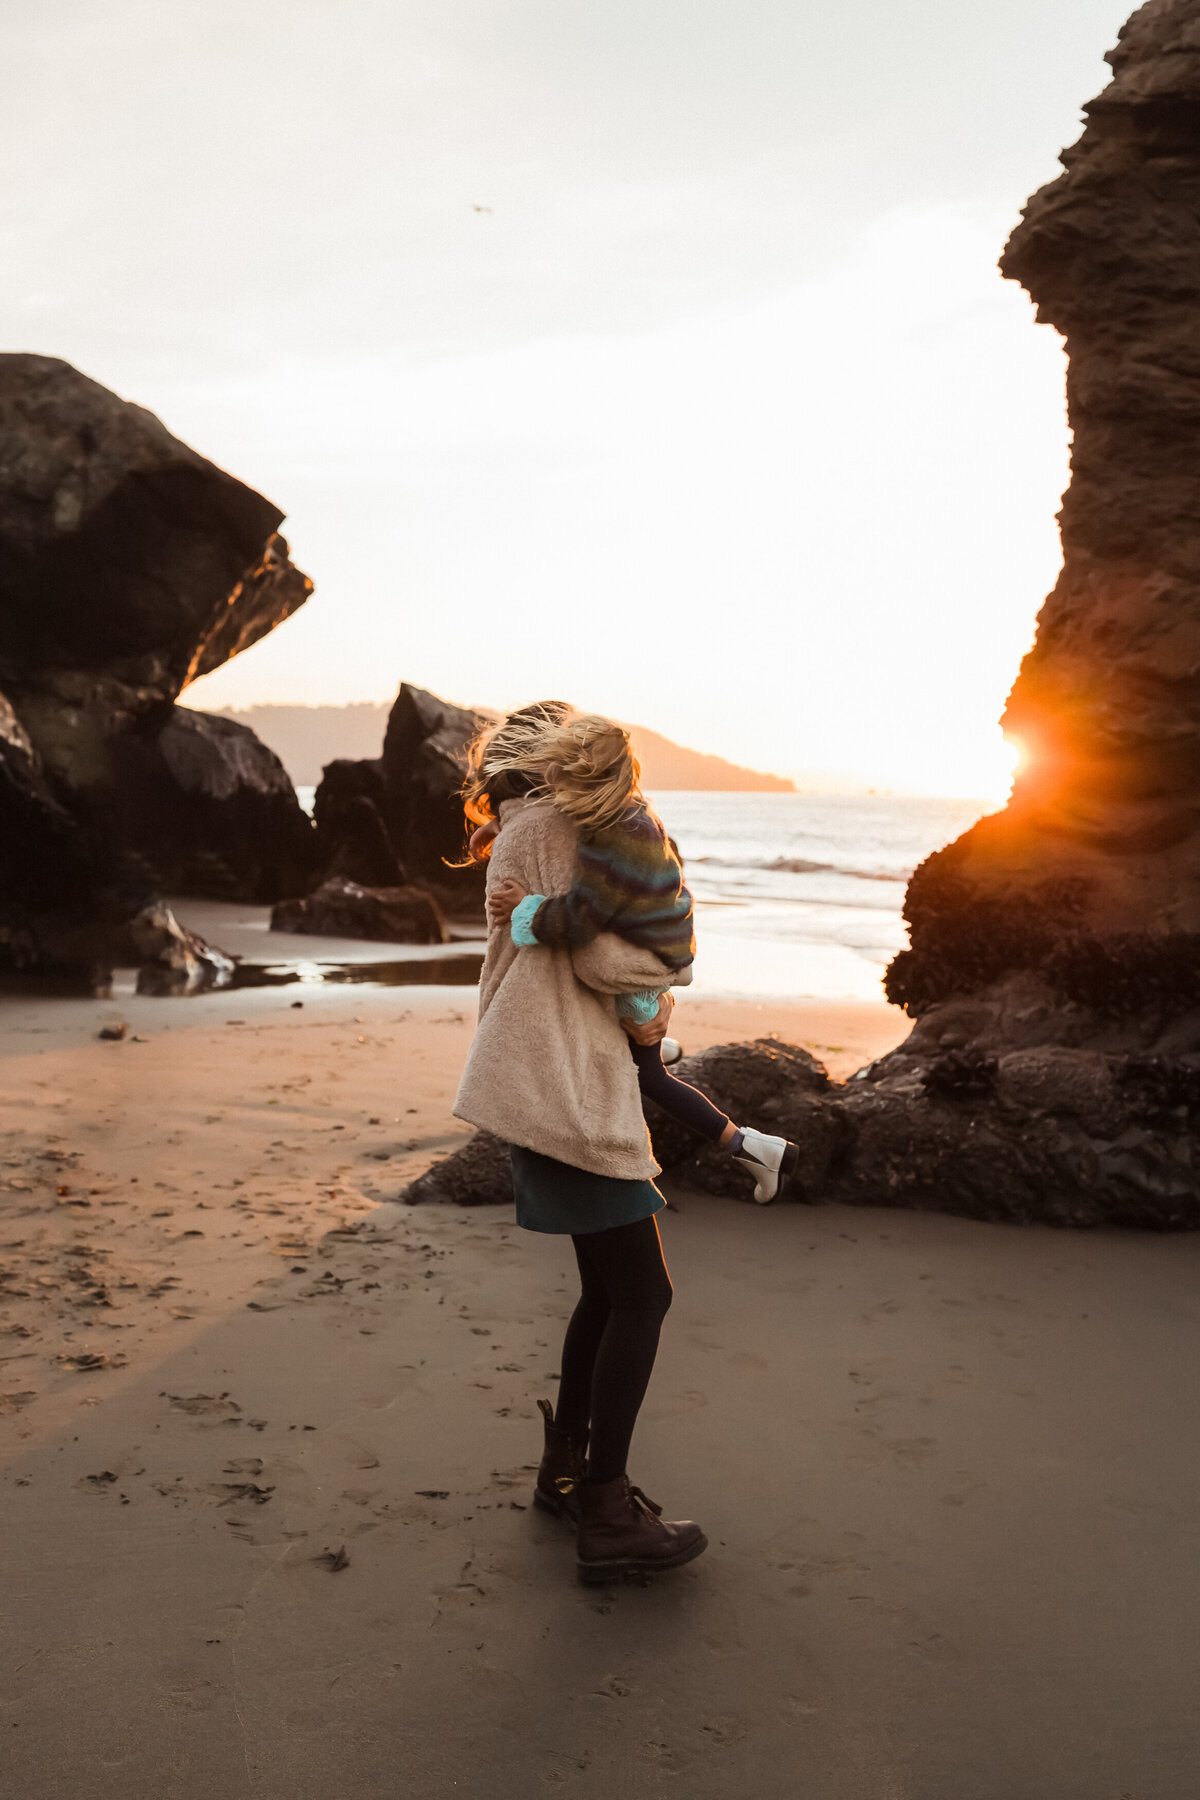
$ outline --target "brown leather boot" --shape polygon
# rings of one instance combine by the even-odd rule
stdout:
[[[627,1574],[648,1573],[679,1567],[704,1552],[708,1541],[700,1527],[692,1521],[665,1522],[660,1517],[661,1510],[623,1476],[603,1484],[584,1482],[578,1489],[580,1512],[577,1540],[577,1567],[581,1581],[592,1584],[616,1580]]]
[[[573,1439],[553,1424],[553,1408],[549,1400],[542,1398],[536,1402],[544,1420],[544,1449],[535,1485],[534,1500],[535,1505],[576,1525],[579,1519],[578,1487],[584,1480],[586,1442]],[[565,1491],[557,1485],[560,1481],[566,1484]]]

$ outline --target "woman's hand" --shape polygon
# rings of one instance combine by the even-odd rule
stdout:
[[[468,853],[475,861],[484,861],[492,843],[500,831],[500,821],[494,818],[485,821],[473,831],[468,841]]]
[[[620,1023],[628,1035],[639,1045],[650,1046],[660,1042],[668,1033],[670,1017],[676,1000],[669,989],[663,991],[659,998],[658,1012],[652,1021],[640,1022],[620,1014]]]
[[[487,897],[487,910],[489,921],[493,927],[507,923],[516,907],[528,894],[518,883],[510,879],[497,883],[489,889]]]

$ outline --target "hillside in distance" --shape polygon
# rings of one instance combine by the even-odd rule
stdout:
[[[323,765],[337,758],[371,758],[380,754],[390,704],[362,702],[342,706],[267,704],[241,709],[225,707],[218,713],[248,726],[280,757],[296,786],[312,786],[319,782]],[[722,758],[678,745],[658,733],[639,726],[630,726],[634,748],[642,767],[642,782],[647,789],[711,791],[791,792],[795,785],[790,779],[741,767]]]
[[[634,751],[641,765],[643,786],[650,790],[793,792],[796,785],[791,779],[742,767],[717,756],[681,746],[644,726],[630,725]]]

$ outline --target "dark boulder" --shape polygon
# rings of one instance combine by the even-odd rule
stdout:
[[[384,787],[385,817],[399,853],[418,879],[446,880],[448,863],[461,862],[465,851],[465,829],[460,790],[466,771],[466,747],[484,722],[484,715],[451,704],[426,690],[402,684],[387,724],[381,761]]]
[[[312,583],[289,566],[278,532],[283,515],[274,505],[173,437],[153,414],[120,398],[57,358],[6,353],[0,359],[0,667],[24,684],[65,671],[108,677],[142,698],[173,699],[183,686],[261,638],[307,599]]]
[[[313,584],[289,562],[277,507],[175,439],[152,414],[117,397],[56,358],[6,354],[0,357],[0,682],[8,702],[0,752],[5,855],[0,862],[0,930],[46,964],[71,956],[126,921],[164,888],[266,901],[310,883],[316,868],[314,834],[277,759],[243,728],[172,707],[179,690],[263,636],[305,601]]]
[[[355,799],[369,800],[379,812],[388,842],[410,878],[433,893],[447,913],[478,916],[482,906],[484,870],[475,865],[460,868],[466,853],[466,834],[460,790],[466,771],[466,747],[486,718],[480,713],[452,705],[432,693],[404,683],[389,716],[381,757],[361,760],[340,759],[326,766],[313,809],[325,867],[331,866],[342,845],[346,812]]]
[[[141,856],[161,891],[265,903],[304,889],[316,873],[316,835],[278,758],[247,728],[230,719],[175,706],[151,717],[109,747],[105,781],[97,782],[80,805],[96,829]]]
[[[7,899],[36,907],[62,901],[61,885],[69,869],[70,847],[77,831],[73,820],[54,798],[33,745],[7,699],[0,694],[0,843]]]
[[[0,695],[0,971],[32,971],[52,967],[103,968],[103,924],[140,905],[146,896],[145,883],[129,879],[129,871],[57,800],[33,745],[7,699]]]
[[[1200,1230],[1200,1058],[1126,1056],[1050,1045],[1009,1052],[988,1064],[956,1052],[924,1062],[895,1053],[843,1085],[831,1084],[820,1065],[800,1048],[769,1039],[712,1048],[677,1065],[677,1071],[735,1120],[792,1139],[800,1148],[799,1171],[783,1200],[939,1210],[982,1220],[1088,1227],[1118,1225],[1167,1230]],[[464,1203],[505,1200],[510,1194],[507,1154],[499,1141],[482,1132],[411,1185],[406,1196],[413,1202],[434,1198]],[[750,1201],[752,1179],[727,1153],[702,1142],[654,1108],[646,1109],[657,1156],[668,1178],[710,1192]]]
[[[328,857],[324,870],[326,878],[336,875],[365,887],[399,887],[409,885],[406,871],[395,851],[377,803],[365,793],[353,792],[335,802],[332,793],[327,790],[321,838],[321,853]]]
[[[787,1191],[792,1200],[824,1199],[829,1171],[842,1146],[845,1128],[827,1072],[806,1050],[771,1038],[752,1043],[716,1046],[678,1063],[672,1073],[700,1090],[735,1121],[792,1138],[801,1146],[801,1170]],[[436,1163],[405,1191],[411,1203],[434,1199],[462,1204],[499,1203],[512,1197],[507,1146],[487,1132],[479,1132],[453,1155]],[[750,1173],[723,1150],[708,1144],[653,1105],[647,1105],[646,1114],[656,1157],[667,1175],[705,1191],[752,1201],[754,1183]]]
[[[275,931],[406,944],[439,944],[448,941],[448,933],[437,902],[427,893],[414,887],[366,888],[338,876],[326,880],[311,896],[283,901],[272,909],[271,929]]]
[[[964,1065],[957,1056],[923,1066],[913,1055],[883,1059],[842,1091],[846,1146],[827,1188],[827,1198],[856,1204],[893,1205],[944,1211],[981,1219],[1077,1226],[1117,1225],[1175,1230],[1200,1228],[1200,1060],[1141,1058],[1052,1045],[1002,1053],[991,1066]]]
[[[773,1039],[763,1039],[714,1047],[685,1058],[670,1071],[679,1079],[699,1089],[738,1125],[749,1125],[798,1143],[801,1153],[799,1172],[789,1185],[789,1198],[815,1199],[822,1197],[828,1172],[843,1140],[843,1124],[839,1108],[831,1100],[831,1082],[823,1066],[804,1049]],[[754,1184],[751,1175],[724,1150],[702,1140],[650,1102],[644,1107],[657,1160],[673,1177],[709,1192],[752,1201]]]
[[[405,1188],[402,1198],[409,1204],[450,1204],[468,1206],[512,1204],[513,1194],[508,1146],[489,1132],[479,1131],[454,1154],[440,1161]]]

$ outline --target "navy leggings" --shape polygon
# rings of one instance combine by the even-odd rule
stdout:
[[[673,1077],[662,1062],[661,1044],[641,1045],[630,1039],[630,1049],[637,1068],[639,1085],[642,1095],[656,1103],[674,1119],[714,1142],[718,1142],[731,1121],[697,1089]]]
[[[580,1442],[589,1441],[589,1480],[599,1484],[624,1474],[635,1423],[654,1365],[662,1322],[673,1294],[655,1217],[573,1238],[581,1284],[580,1297],[566,1331],[555,1424]],[[660,1045],[642,1046],[629,1042],[637,1069],[640,1091],[681,1123],[716,1143],[731,1121],[694,1088],[672,1076],[662,1062]]]
[[[631,1438],[654,1364],[662,1322],[671,1303],[672,1288],[663,1256],[656,1218],[651,1216],[627,1225],[572,1237],[582,1289],[563,1343],[556,1425],[581,1443],[589,1441],[589,1480],[597,1484],[615,1480],[625,1472]]]

